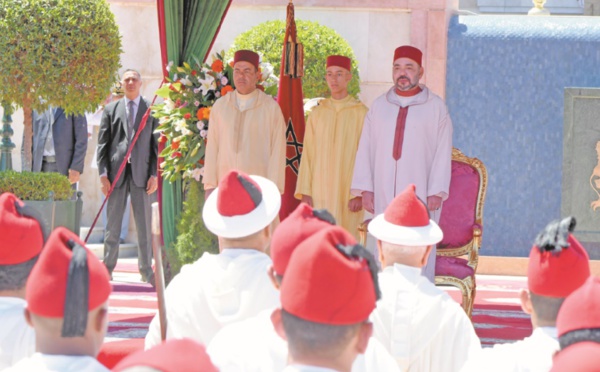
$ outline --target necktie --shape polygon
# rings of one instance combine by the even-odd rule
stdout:
[[[400,159],[402,154],[402,148],[405,129],[406,122],[409,106],[405,107],[400,107],[397,118],[396,125],[394,140],[393,151],[393,157],[396,161]]]
[[[134,115],[134,108],[135,104],[134,101],[129,101],[128,104],[129,108],[128,119],[128,141],[131,141],[134,127],[134,120],[135,122]]]

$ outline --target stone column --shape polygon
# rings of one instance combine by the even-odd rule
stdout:
[[[411,44],[423,51],[425,73],[423,81],[432,91],[444,98],[445,98],[448,30],[450,18],[458,9],[458,0],[408,0],[408,7],[411,11]]]

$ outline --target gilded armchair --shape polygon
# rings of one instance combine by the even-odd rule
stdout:
[[[443,204],[439,225],[444,233],[444,238],[437,246],[437,252],[435,272],[435,285],[450,285],[460,288],[462,295],[462,306],[469,317],[471,317],[476,291],[475,275],[477,268],[482,238],[483,222],[483,210],[487,186],[487,173],[485,165],[478,159],[466,156],[459,150],[454,148],[452,154],[452,173],[449,197]]]

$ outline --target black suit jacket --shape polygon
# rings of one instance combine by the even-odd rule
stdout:
[[[36,172],[40,172],[42,168],[43,154],[45,143],[49,130],[52,130],[52,134],[54,143],[55,156],[58,170],[61,174],[68,176],[68,171],[70,168],[83,174],[85,156],[88,142],[87,121],[84,115],[72,115],[66,116],[63,109],[57,107],[55,115],[52,107],[41,113],[33,111],[32,171]]]
[[[97,159],[99,174],[107,174],[109,181],[113,183],[121,163],[124,161],[129,145],[127,137],[128,128],[125,97],[107,105],[104,110],[101,121],[98,138]],[[154,133],[158,123],[157,119],[149,115],[146,125],[140,134],[131,154],[131,168],[134,184],[138,187],[146,187],[149,177],[157,175],[157,168],[158,146],[157,137]],[[132,141],[139,128],[140,123],[150,104],[145,99],[140,98],[132,136]],[[122,175],[115,186],[121,186],[124,179]]]

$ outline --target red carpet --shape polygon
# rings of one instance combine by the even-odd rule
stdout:
[[[475,328],[484,346],[521,339],[531,334],[532,329],[529,316],[522,311],[518,301],[520,288],[526,288],[526,279],[521,277],[477,276],[477,291],[473,317]],[[156,301],[156,293],[150,285],[139,283],[126,283],[115,281],[113,285],[113,292],[110,297],[109,324],[109,329],[105,345],[99,359],[110,365],[115,363],[127,352],[143,348],[143,339],[147,332],[149,324],[157,310]],[[137,278],[137,264],[119,263],[116,272],[129,273],[130,277]],[[450,287],[447,292],[456,300],[460,302],[460,292]]]

